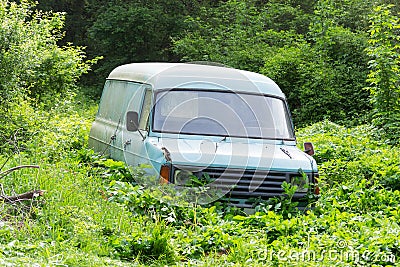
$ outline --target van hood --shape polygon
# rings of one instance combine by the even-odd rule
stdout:
[[[198,140],[166,138],[159,138],[149,141],[154,145],[165,151],[168,155],[168,159],[176,166],[191,166],[200,168],[215,167],[242,169],[250,169],[278,171],[288,171],[297,172],[300,168],[305,171],[312,171],[316,165],[314,159],[298,149],[295,145],[275,144],[264,140],[250,141],[242,140],[238,141],[226,140],[222,140],[217,142],[209,139]]]

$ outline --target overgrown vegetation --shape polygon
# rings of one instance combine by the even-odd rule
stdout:
[[[203,9],[199,16],[188,18],[188,30],[184,37],[175,39],[174,50],[187,61],[198,60],[207,60],[221,62],[233,67],[251,70],[267,75],[277,82],[286,95],[297,125],[305,125],[327,118],[334,121],[350,124],[354,121],[362,122],[370,107],[368,99],[368,91],[362,89],[366,86],[368,55],[363,51],[367,46],[368,35],[365,30],[368,24],[367,14],[368,8],[362,9],[361,13],[354,16],[354,6],[365,5],[356,0],[343,4],[337,4],[330,1],[317,1],[314,5],[310,4],[312,12],[293,0],[285,5],[278,1],[270,1],[264,5],[259,5],[254,1],[226,1],[217,8]],[[283,14],[288,15],[292,19],[282,19]],[[355,22],[355,17],[363,20]]]
[[[400,97],[399,76],[400,72],[399,68],[400,58],[400,37],[398,33],[400,26],[400,19],[396,16],[392,14],[391,9],[393,5],[387,6],[379,6],[374,9],[374,13],[370,17],[370,34],[369,45],[367,52],[371,59],[369,62],[370,72],[367,80],[372,85],[368,88],[371,94],[371,99],[374,106],[374,118],[373,123],[377,126],[382,129],[382,134],[389,142],[400,143],[400,137],[398,130],[400,123]]]
[[[90,67],[96,60],[85,61],[85,55],[82,48],[73,46],[69,44],[60,48],[57,43],[62,37],[62,30],[65,18],[60,13],[32,11],[32,5],[25,1],[18,5],[16,3],[2,0],[0,4],[0,65],[1,69],[0,80],[0,109],[1,115],[0,142],[4,144],[7,140],[17,141],[19,137],[23,140],[35,133],[39,127],[35,127],[46,121],[37,120],[37,117],[45,117],[44,112],[39,111],[37,116],[36,110],[51,109],[58,109],[58,104],[73,99],[79,77],[88,71]],[[0,153],[5,149],[3,145],[0,145]]]
[[[388,10],[384,7],[390,3],[394,22],[400,7],[397,0],[350,0],[342,1],[320,0],[316,1],[278,0],[258,1],[254,0],[210,1],[189,0],[181,1],[170,0],[156,1],[131,0],[121,1],[97,0],[86,1],[72,0],[41,0],[38,7],[46,10],[67,11],[66,19],[67,33],[62,42],[72,41],[76,44],[87,46],[90,57],[100,55],[106,58],[93,67],[95,71],[84,82],[98,85],[98,95],[103,80],[115,66],[131,62],[154,61],[214,61],[238,68],[259,72],[267,75],[277,82],[287,96],[296,126],[304,126],[326,119],[342,124],[351,126],[370,121],[369,115],[374,105],[369,100],[371,82],[366,80],[370,72],[369,65],[371,57],[365,49],[371,46],[370,25],[373,20],[379,20],[375,8]],[[377,125],[386,125],[377,120]]]
[[[162,264],[207,266],[211,265],[228,266],[232,264],[258,266],[262,265],[289,264],[326,266],[335,264],[350,265],[356,264],[382,266],[393,263],[400,257],[398,244],[400,195],[399,190],[400,168],[399,163],[400,149],[381,142],[372,126],[362,126],[351,129],[326,121],[299,130],[297,134],[300,142],[304,140],[313,141],[317,149],[317,158],[321,172],[320,185],[322,193],[313,210],[298,212],[282,199],[280,208],[270,202],[258,204],[255,215],[248,215],[240,210],[217,203],[209,206],[198,206],[194,203],[189,203],[185,206],[170,205],[170,199],[156,191],[132,184],[133,179],[123,163],[101,158],[84,147],[90,121],[94,114],[94,108],[84,113],[75,102],[74,109],[80,110],[81,116],[71,110],[50,119],[49,124],[65,130],[58,131],[41,126],[40,135],[32,136],[28,143],[32,144],[30,152],[15,154],[6,162],[5,168],[21,164],[40,163],[41,170],[22,170],[3,179],[2,184],[7,192],[19,192],[34,188],[45,190],[45,195],[33,202],[12,206],[2,204],[1,244],[3,253],[2,264],[25,266],[34,263],[39,265],[98,266],[121,266]],[[57,140],[71,140],[71,136],[77,136],[76,142],[62,142],[54,148],[54,133],[58,133]],[[53,151],[51,158],[45,151]],[[3,155],[0,164],[7,159]]]
[[[397,13],[400,9],[398,2],[393,0],[304,1],[292,0],[283,2],[275,0],[263,1],[247,0],[233,1],[145,1],[139,0],[117,1],[96,0],[83,2],[74,0],[41,0],[37,8],[47,10],[66,11],[66,36],[58,42],[64,44],[71,41],[82,46],[88,46],[89,57],[104,56],[105,60],[101,61],[94,67],[95,71],[85,78],[85,84],[98,86],[93,95],[98,95],[102,84],[100,77],[106,77],[115,66],[131,62],[154,61],[214,61],[233,67],[259,72],[270,77],[278,83],[287,96],[296,126],[304,126],[326,119],[349,126],[365,123],[371,120],[371,110],[377,107],[370,100],[370,94],[376,86],[373,76],[379,72],[378,68],[387,68],[382,74],[389,77],[389,63],[397,65],[390,51],[396,51],[396,37],[388,47],[382,40],[386,40],[385,34],[396,36]],[[388,122],[380,119],[389,117],[382,114],[376,117],[375,125],[393,132],[398,125],[398,118],[392,113]],[[371,30],[375,27],[383,27],[381,31]]]
[[[185,11],[191,5],[198,15],[175,23],[189,25],[187,35],[174,38],[174,51],[188,60],[212,60],[268,74],[277,80],[286,91],[299,125],[320,121],[296,130],[299,146],[306,140],[314,143],[320,173],[319,186],[322,192],[313,209],[299,212],[290,198],[293,188],[287,184],[283,185],[288,196],[257,203],[253,215],[220,202],[201,207],[195,203],[171,205],[171,199],[160,191],[134,184],[134,179],[146,179],[140,168],[131,173],[124,163],[102,158],[86,147],[89,129],[97,108],[75,83],[96,61],[86,61],[83,49],[72,45],[60,46],[64,16],[58,13],[34,13],[30,3],[0,2],[0,95],[0,172],[19,165],[40,165],[40,169],[23,169],[1,176],[1,194],[9,196],[36,189],[44,192],[42,196],[29,200],[0,204],[0,266],[141,266],[145,265],[206,266],[356,266],[378,266],[399,265],[400,177],[398,55],[398,6],[376,6],[373,13],[368,9],[372,1],[341,1],[332,6],[332,1],[289,1],[287,5],[276,1],[215,1],[201,7],[202,1],[186,1]],[[116,1],[102,7],[100,13],[113,10],[112,4],[124,6],[129,4]],[[69,1],[81,7],[93,1]],[[133,14],[144,7],[131,7],[125,12]],[[324,117],[348,124],[342,127]],[[121,63],[115,58],[103,65]],[[95,24],[101,29],[106,25],[98,20]],[[356,122],[365,122],[357,126],[348,126]],[[147,1],[133,1],[145,6]],[[105,2],[95,1],[98,7]],[[150,22],[155,18],[142,17]],[[145,13],[152,14],[149,6]],[[166,40],[162,47],[169,47]]]

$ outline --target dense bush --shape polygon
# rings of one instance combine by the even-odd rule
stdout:
[[[58,47],[57,42],[62,36],[62,28],[64,24],[64,15],[61,13],[45,13],[37,11],[32,11],[33,5],[25,1],[18,5],[14,2],[2,0],[0,6],[0,17],[1,21],[0,32],[0,36],[1,40],[0,45],[0,62],[2,70],[0,78],[1,93],[2,95],[1,101],[2,107],[15,96],[24,96],[26,93],[35,98],[39,98],[49,95],[56,98],[58,94],[65,95],[71,93],[71,89],[75,87],[77,81],[81,75],[89,70],[93,61],[84,61],[85,56],[83,52],[82,48],[69,45],[64,47]]]
[[[111,2],[107,1],[103,4],[97,3],[87,4],[89,9],[92,9],[93,15],[92,21],[87,29],[87,33],[88,37],[87,42],[91,49],[93,54],[105,56],[105,60],[100,62],[95,71],[96,76],[104,79],[112,69],[120,65],[134,62],[165,61],[177,60],[176,56],[171,53],[171,37],[180,33],[186,26],[184,20],[189,12],[196,13],[199,5],[203,4],[202,1],[196,1],[192,0],[186,1],[156,0],[129,0],[127,1],[115,1]],[[98,84],[104,80],[97,80],[93,83]]]
[[[372,126],[359,126],[355,128],[348,128],[332,123],[328,121],[324,121],[303,129],[298,132],[300,143],[306,139],[313,142],[316,149],[316,158],[323,179],[325,183],[333,187],[339,183],[350,184],[360,182],[365,179],[373,184],[377,181],[383,185],[389,185],[387,189],[398,189],[400,184],[395,185],[393,180],[399,177],[400,173],[400,166],[399,164],[400,152],[398,148],[386,145],[383,141],[379,141],[379,130]]]
[[[382,129],[381,134],[382,138],[386,138],[391,143],[400,143],[400,135],[398,128],[400,125],[400,88],[399,84],[400,72],[399,68],[400,60],[400,37],[397,32],[400,28],[400,18],[392,14],[393,5],[387,6],[379,6],[374,8],[374,12],[370,17],[371,25],[369,30],[370,36],[368,41],[369,45],[366,50],[371,59],[369,63],[370,72],[368,76],[368,82],[370,82],[369,90],[371,94],[371,98],[374,106],[374,118],[373,123]]]
[[[203,9],[200,16],[190,17],[187,21],[188,26],[186,34],[174,39],[174,51],[185,61],[203,60],[220,62],[232,67],[258,72],[270,77],[277,82],[287,97],[296,125],[302,126],[325,119],[350,125],[364,122],[371,108],[368,91],[362,88],[366,87],[368,57],[364,51],[367,46],[367,34],[358,28],[368,24],[367,13],[358,14],[364,19],[358,25],[349,14],[353,12],[352,5],[334,6],[328,1],[320,1],[315,6],[311,5],[307,7],[314,10],[313,16],[304,12],[308,9],[294,1],[285,5],[272,1],[265,5],[258,5],[252,1],[226,1],[215,8]],[[303,22],[290,24],[287,19],[282,21],[281,12],[291,13],[291,21],[301,21]]]
[[[85,61],[85,55],[82,48],[69,45],[60,48],[56,43],[62,36],[62,29],[64,22],[64,15],[60,13],[47,13],[32,11],[34,5],[27,1],[22,1],[20,5],[10,1],[2,0],[0,4],[0,66],[1,70],[0,77],[0,111],[2,115],[0,119],[0,143],[12,142],[14,134],[20,140],[30,136],[35,130],[36,126],[42,123],[35,119],[41,116],[41,111],[35,112],[37,107],[44,107],[57,109],[59,105],[64,103],[65,98],[71,100],[75,92],[76,83],[80,76],[88,71],[90,67],[96,60]]]
[[[83,104],[77,100],[66,100],[50,109],[42,109],[33,107],[29,101],[22,99],[19,103],[11,102],[7,114],[7,121],[0,128],[0,138],[2,142],[0,146],[0,154],[11,154],[23,152],[39,158],[45,158],[50,161],[59,159],[67,155],[73,150],[79,149],[86,146],[88,136],[86,132],[90,129],[92,118],[83,118],[82,115],[90,113],[93,114],[95,107]],[[71,108],[80,103],[84,109],[79,113]]]

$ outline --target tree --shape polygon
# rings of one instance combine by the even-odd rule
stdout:
[[[0,138],[3,142],[19,128],[22,133],[30,124],[29,113],[25,113],[28,117],[22,115],[22,109],[31,110],[35,104],[49,107],[53,106],[64,97],[73,95],[76,84],[81,75],[89,71],[90,67],[97,60],[85,61],[85,54],[83,48],[70,45],[60,47],[56,44],[62,37],[62,28],[64,24],[64,15],[61,13],[33,11],[34,5],[22,0],[20,4],[4,0],[0,0],[0,108]]]
[[[369,45],[366,50],[371,59],[369,63],[370,72],[367,81],[371,84],[368,88],[371,94],[371,100],[373,104],[375,113],[375,118],[374,123],[383,130],[385,136],[391,139],[395,142],[400,142],[400,135],[398,130],[400,126],[400,33],[400,19],[391,13],[392,4],[387,6],[378,6],[374,8],[374,12],[370,17],[370,24],[369,35],[370,33]]]
[[[322,0],[315,6],[292,6],[296,1],[288,1],[289,5],[276,1],[270,1],[264,4],[248,0],[236,1],[230,0],[217,7],[203,8],[200,16],[188,19],[188,26],[186,34],[174,40],[174,51],[185,61],[207,60],[220,62],[229,66],[262,73],[274,79],[286,95],[295,121],[298,126],[326,119],[344,123],[353,123],[361,120],[370,109],[368,90],[363,90],[368,71],[367,66],[368,59],[364,52],[367,42],[366,33],[342,25],[342,13],[351,7],[346,5],[342,10],[337,10],[331,1]],[[284,10],[297,14],[296,20],[305,20],[301,27],[286,20],[279,15]],[[308,30],[304,30],[305,25]]]
[[[76,82],[82,74],[87,72],[95,61],[85,61],[85,56],[83,48],[70,45],[60,47],[56,44],[62,37],[62,29],[64,25],[64,15],[61,13],[52,13],[36,12],[32,11],[34,6],[27,2],[23,2],[19,5],[11,2],[0,0],[0,18],[1,22],[0,29],[0,66],[2,70],[0,77],[0,91],[2,95],[1,103],[4,107],[4,101],[9,101],[15,96],[23,96],[27,95],[38,99],[50,94],[68,94],[75,86]]]
[[[65,25],[63,29],[65,30],[65,34],[62,39],[59,40],[58,43],[64,45],[70,43],[77,45],[83,46],[87,45],[87,41],[86,34],[88,22],[93,14],[88,11],[89,4],[88,0],[42,0],[37,4],[36,9],[38,10],[58,12],[63,12],[65,15]]]
[[[178,57],[171,52],[171,37],[180,34],[186,26],[185,19],[189,12],[195,14],[204,1],[188,0],[184,1],[158,0],[134,0],[120,1],[114,0],[98,10],[98,14],[93,18],[93,22],[88,29],[88,34],[89,38],[88,43],[90,50],[98,55],[104,55],[105,59],[101,62],[96,70],[96,76],[103,80],[109,73],[114,68],[119,65],[134,62],[161,61],[177,61]]]

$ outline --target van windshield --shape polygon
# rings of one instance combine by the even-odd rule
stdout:
[[[282,99],[264,95],[240,93],[227,91],[184,90],[171,90],[161,91],[156,94],[152,127],[154,132],[205,135],[238,137],[272,139],[294,139],[293,131],[285,103]]]

